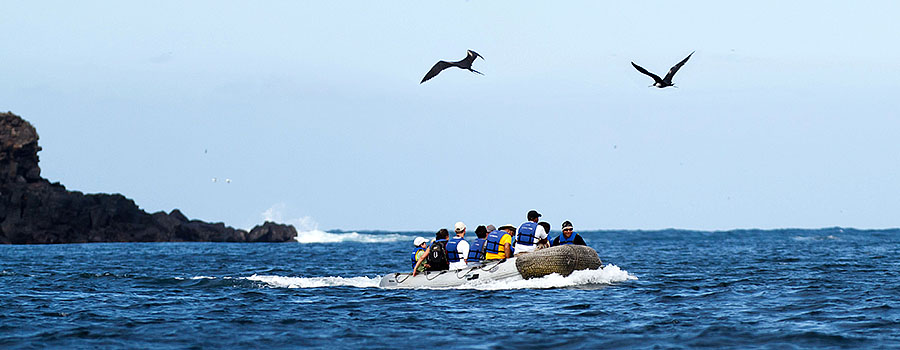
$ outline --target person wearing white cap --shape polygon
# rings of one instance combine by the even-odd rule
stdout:
[[[456,236],[448,241],[446,248],[447,248],[447,255],[449,263],[449,269],[452,270],[462,269],[466,267],[466,259],[469,253],[469,243],[464,238],[466,231],[466,225],[462,222],[457,222],[454,227]]]
[[[415,238],[413,243],[416,248],[412,253],[411,258],[411,265],[415,268],[417,263],[425,254],[427,247],[427,240],[423,237],[420,236]],[[425,267],[424,265],[420,265],[420,272],[424,271]]]

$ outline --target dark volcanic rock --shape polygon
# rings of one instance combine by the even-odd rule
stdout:
[[[279,242],[294,239],[297,235],[296,229],[291,225],[278,224],[273,222],[266,221],[262,226],[257,226],[252,229],[247,236],[247,240],[253,242],[261,241],[264,242]]]
[[[229,227],[222,223],[209,223],[189,219],[176,208],[167,214],[163,212],[149,214],[142,210],[131,200],[119,194],[84,194],[67,190],[63,185],[41,178],[37,153],[40,149],[36,130],[30,123],[11,113],[0,113],[0,243],[11,244],[109,242],[211,241],[218,242],[284,242],[292,240],[298,234],[293,226],[268,222],[254,228],[249,232]]]

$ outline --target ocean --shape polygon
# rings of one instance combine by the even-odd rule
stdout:
[[[900,348],[900,230],[862,230],[830,228],[709,232],[678,230],[580,232],[590,246],[596,249],[605,266],[602,270],[578,272],[568,277],[553,275],[538,279],[480,282],[449,289],[382,289],[377,286],[382,275],[410,270],[409,258],[414,236],[434,237],[432,232],[301,232],[297,242],[273,244],[189,243],[128,243],[0,246],[0,349],[64,348],[69,349],[120,348],[195,349],[209,348],[524,349],[563,348],[684,349],[689,348],[782,349]]]

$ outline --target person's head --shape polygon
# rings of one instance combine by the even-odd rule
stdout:
[[[487,230],[485,226],[484,225],[480,225],[476,227],[475,233],[478,239],[479,238],[484,239],[487,235]]]
[[[413,244],[414,242],[414,246],[419,247],[426,248],[427,240],[423,237],[420,236],[415,238]]]
[[[562,223],[562,231],[565,236],[566,237],[570,237],[574,231],[574,230],[573,226],[571,222],[567,220]]]
[[[507,224],[500,227],[499,230],[504,231],[505,231],[510,234],[514,234],[516,230],[515,226],[514,226],[510,224]]]
[[[547,222],[540,222],[537,224],[541,226],[544,228],[545,232],[549,234],[551,230],[551,225]]]
[[[487,232],[489,233],[494,231],[498,229],[493,225],[487,225],[486,229],[486,233]]]
[[[466,225],[462,222],[460,221],[455,224],[455,232],[457,236],[462,237],[466,232]]]
[[[542,215],[535,210],[530,210],[527,214],[527,220],[530,221],[534,222],[538,222],[538,218]]]
[[[449,238],[449,231],[446,229],[443,228],[436,232],[436,239],[445,239]]]

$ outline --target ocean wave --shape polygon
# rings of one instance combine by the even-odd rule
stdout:
[[[373,243],[378,243],[395,242],[405,240],[413,241],[414,236],[408,236],[400,234],[367,234],[354,232],[344,233],[333,233],[316,230],[299,232],[295,239],[300,243],[331,243],[350,242]]]
[[[216,277],[208,276],[195,276],[191,277],[173,277],[177,280],[193,280],[212,279],[216,279]],[[229,279],[229,277],[223,277],[223,279]]]
[[[793,240],[798,241],[814,241],[835,240],[840,240],[840,238],[833,235],[829,235],[825,236],[796,236],[792,237]]]
[[[378,287],[381,278],[357,277],[353,277],[347,278],[330,276],[328,277],[292,277],[260,275],[254,275],[243,279],[254,281],[262,282],[273,288],[310,288],[331,287],[346,286],[362,288]]]

